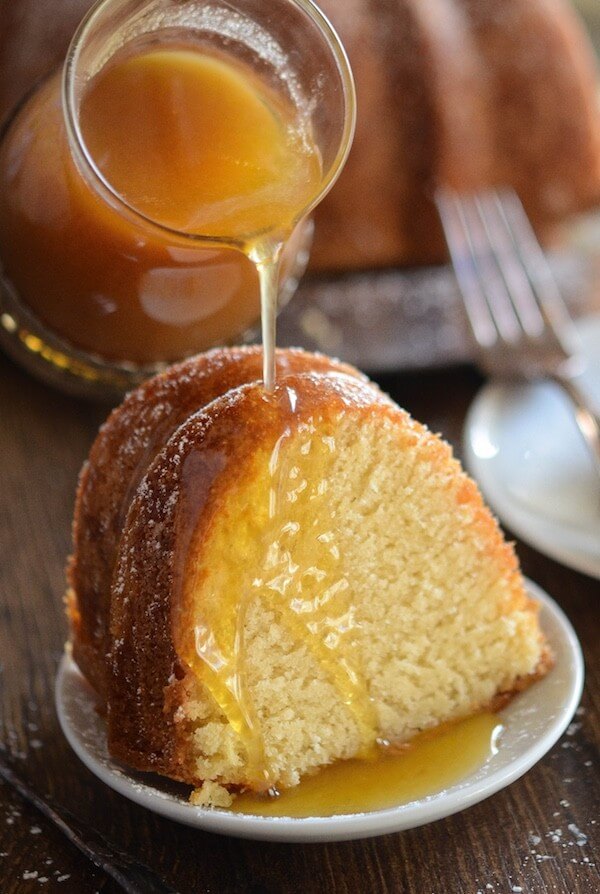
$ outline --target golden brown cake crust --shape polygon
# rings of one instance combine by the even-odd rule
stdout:
[[[69,589],[67,599],[75,659],[90,682],[105,700],[107,692],[106,663],[110,590],[118,546],[129,506],[150,463],[178,426],[194,413],[231,388],[260,379],[262,374],[262,350],[256,346],[214,350],[177,365],[131,392],[102,426],[80,475],[73,524],[73,554],[67,570]],[[277,352],[277,375],[282,378],[291,372],[339,370],[358,377],[357,371],[330,358],[296,349]]]

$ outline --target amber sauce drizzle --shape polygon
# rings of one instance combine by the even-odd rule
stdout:
[[[337,541],[336,523],[328,506],[328,463],[336,448],[334,433],[326,434],[309,420],[298,425],[299,451],[295,463],[293,449],[285,450],[296,431],[288,425],[277,440],[269,461],[269,498],[268,516],[271,533],[265,545],[264,575],[253,582],[257,589],[267,592],[283,623],[297,640],[307,644],[317,663],[336,687],[343,703],[353,712],[365,750],[374,743],[376,734],[376,717],[353,645],[356,632],[356,621],[351,600],[351,587],[343,565],[343,557]],[[288,388],[282,391],[293,415],[299,397]],[[304,478],[300,462],[310,456],[311,478]],[[310,537],[302,528],[310,525]]]
[[[314,424],[310,418],[298,418],[298,397],[291,387],[278,386],[273,393],[263,394],[277,420],[275,431],[281,431],[266,458],[267,478],[261,480],[252,511],[253,525],[245,527],[243,519],[235,521],[236,554],[248,557],[245,567],[240,568],[215,592],[204,591],[201,602],[202,615],[195,618],[194,641],[184,656],[201,678],[246,747],[249,775],[258,789],[267,790],[273,785],[260,723],[246,685],[247,648],[244,635],[248,608],[257,601],[276,614],[279,622],[295,640],[306,645],[317,663],[355,718],[364,756],[376,744],[376,717],[360,666],[359,652],[354,646],[357,628],[351,601],[351,589],[336,536],[336,521],[328,504],[328,471],[331,457],[337,448],[333,434]],[[187,584],[191,593],[203,583],[191,579]],[[302,472],[303,460],[311,465],[310,479]],[[231,598],[223,599],[223,590],[235,589]]]
[[[374,759],[340,761],[322,769],[316,775],[304,777],[298,786],[284,790],[277,798],[245,791],[236,798],[231,808],[232,812],[265,816],[283,816],[296,818],[337,815],[382,810],[403,805],[439,792],[464,778],[482,766],[497,750],[497,742],[502,730],[495,714],[483,713],[463,721],[422,734],[404,749],[380,748]]]

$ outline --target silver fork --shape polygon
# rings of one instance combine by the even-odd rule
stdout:
[[[487,191],[465,196],[444,187],[436,192],[436,202],[472,331],[479,349],[481,366],[493,376],[551,380],[560,386],[571,402],[576,422],[600,477],[600,420],[588,397],[580,388],[578,379],[586,367],[577,332],[550,268],[516,192],[508,189]]]

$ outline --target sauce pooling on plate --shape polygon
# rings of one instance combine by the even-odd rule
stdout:
[[[233,812],[260,816],[304,818],[323,817],[388,809],[433,795],[458,782],[484,764],[497,751],[497,741],[502,729],[495,714],[485,712],[457,723],[422,734],[404,748],[380,747],[372,759],[356,759],[337,762],[319,771],[316,775],[303,778],[299,785],[282,791],[278,797],[262,796],[247,792],[237,797],[230,808]]]

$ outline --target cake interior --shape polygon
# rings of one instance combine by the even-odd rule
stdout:
[[[183,605],[175,619],[175,643],[190,671],[175,719],[184,724],[193,774],[206,782],[194,795],[195,802],[227,807],[232,797],[219,783],[258,790],[296,785],[303,775],[333,761],[370,753],[377,741],[404,743],[421,731],[481,711],[539,669],[542,651],[535,606],[524,594],[511,546],[504,544],[474,485],[459,469],[447,446],[418,426],[363,408],[307,417],[287,427],[274,442],[257,444],[240,472],[209,511],[188,552]]]

